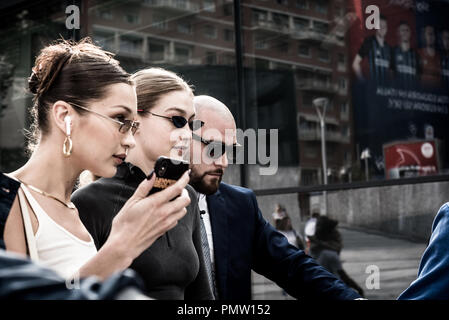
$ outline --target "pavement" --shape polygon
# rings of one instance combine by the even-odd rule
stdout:
[[[416,278],[420,260],[426,246],[425,243],[412,242],[405,240],[343,227],[339,227],[343,240],[344,247],[341,253],[341,257],[346,273],[362,287],[365,293],[365,298],[372,300],[394,300]],[[253,272],[253,299],[258,300],[295,300],[288,295],[283,295],[282,289],[272,282],[264,277]]]

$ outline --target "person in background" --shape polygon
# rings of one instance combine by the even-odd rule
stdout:
[[[305,249],[303,240],[300,234],[298,234],[292,225],[291,219],[287,213],[285,208],[281,204],[277,203],[275,209],[272,215],[273,224],[278,232],[282,233],[286,237],[290,244],[291,244],[297,248],[303,250]]]
[[[338,222],[339,221],[331,219],[326,216],[321,216],[317,218],[315,235],[309,237],[310,241],[310,254],[317,262],[344,282],[350,287],[354,289],[363,297],[364,295],[363,289],[351,278],[349,276],[344,269],[340,257],[340,253],[343,247],[343,243],[341,235],[337,228]]]

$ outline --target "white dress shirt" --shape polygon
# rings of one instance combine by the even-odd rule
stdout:
[[[205,213],[201,215],[206,231],[208,242],[210,252],[211,262],[212,266],[214,266],[214,250],[212,233],[211,226],[210,217],[209,213],[206,199],[206,195],[205,195],[201,193],[198,194],[199,198],[199,203],[198,201],[199,209],[200,211],[204,211]]]

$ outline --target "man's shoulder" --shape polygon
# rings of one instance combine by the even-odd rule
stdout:
[[[255,194],[254,193],[251,189],[239,186],[229,184],[225,183],[221,182],[219,188],[220,193],[233,195],[234,196],[240,196],[245,197],[252,196]]]

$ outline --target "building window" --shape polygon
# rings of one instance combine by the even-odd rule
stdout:
[[[188,34],[192,34],[192,25],[188,22],[179,22],[177,25],[177,30],[179,33]]]
[[[268,20],[268,13],[266,11],[258,10],[253,10],[253,23],[257,24],[259,22],[263,22]]]
[[[309,20],[301,18],[294,18],[294,25],[295,31],[303,31],[308,29],[310,25],[310,24]]]
[[[318,12],[322,14],[327,14],[328,8],[328,1],[326,0],[316,0],[315,5],[315,10]]]
[[[234,31],[230,29],[224,29],[224,37],[225,41],[232,42],[234,42]]]
[[[299,9],[308,9],[309,7],[309,5],[308,0],[296,0],[296,7]]]
[[[114,44],[114,38],[115,38],[113,33],[108,33],[98,32],[94,31],[93,38],[104,50],[111,51],[115,51]]]
[[[223,12],[224,16],[232,16],[233,14],[233,4],[231,3],[225,3],[223,6]]]
[[[158,43],[154,43],[150,42],[149,45],[149,57],[150,61],[163,61],[165,57],[165,46],[162,44]]]
[[[217,56],[216,52],[207,52],[206,55],[206,64],[210,65],[214,65],[217,64]]]
[[[339,89],[343,91],[347,89],[347,82],[345,78],[340,78],[339,81]]]
[[[217,31],[216,27],[215,27],[211,25],[205,25],[204,28],[204,36],[209,39],[216,39],[217,37]]]
[[[143,39],[139,38],[134,38],[130,37],[122,36],[120,40],[120,53],[123,54],[128,54],[136,56],[137,55],[141,55],[142,53],[142,47]]]
[[[167,19],[165,16],[158,14],[153,14],[152,18],[153,22],[153,24],[152,26],[158,29],[167,29],[168,26]]]
[[[96,15],[100,18],[107,20],[111,20],[113,19],[113,15],[111,10],[109,9],[99,9],[96,11]]]
[[[256,36],[255,39],[254,44],[256,49],[268,49],[268,43],[265,37],[261,36]]]
[[[216,10],[215,0],[203,0],[203,7],[204,11],[211,12],[215,12]]]
[[[330,58],[329,51],[325,49],[318,48],[318,59],[321,61],[325,62],[329,62],[330,60]]]
[[[136,13],[125,13],[124,18],[125,22],[129,24],[139,24],[139,15]]]
[[[345,126],[342,126],[342,136],[345,137],[350,137],[350,130],[348,126],[347,125],[343,125]]]
[[[281,5],[288,5],[288,0],[276,0],[277,3]]]
[[[327,34],[329,30],[329,26],[328,23],[318,22],[320,21],[315,21],[314,20],[313,25],[314,30],[318,32],[323,34]]]
[[[190,55],[190,51],[188,48],[176,47],[175,50],[175,61],[179,63],[188,63],[189,61]]]
[[[310,47],[306,45],[302,44],[301,43],[298,47],[298,54],[303,57],[310,57]]]

